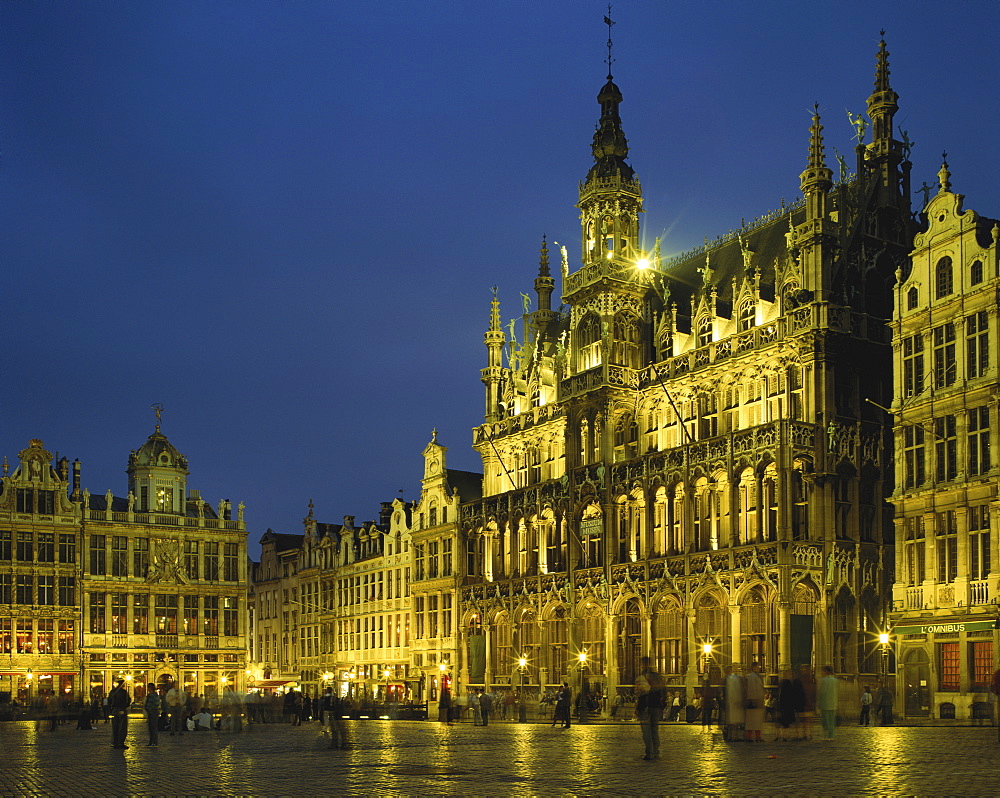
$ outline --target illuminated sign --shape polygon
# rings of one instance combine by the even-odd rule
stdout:
[[[603,531],[602,517],[598,516],[598,517],[586,519],[582,519],[580,523],[580,536],[586,536],[601,535]]]
[[[912,634],[939,634],[991,630],[996,627],[996,620],[976,621],[960,622],[938,623],[909,626],[897,626],[892,629],[892,633],[897,635]]]

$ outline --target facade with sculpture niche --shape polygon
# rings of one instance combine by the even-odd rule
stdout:
[[[893,404],[897,482],[892,500],[896,508],[896,571],[891,618],[892,671],[897,673],[898,707],[907,717],[990,717],[990,685],[996,665],[998,584],[996,579],[998,514],[997,409],[998,292],[1000,288],[999,222],[963,208],[963,195],[953,192],[946,162],[939,173],[939,190],[924,209],[909,263],[899,275],[893,324],[896,391]]]
[[[129,456],[127,497],[91,493],[81,487],[81,463],[63,458],[53,467],[51,455],[37,439],[19,454],[19,466],[3,480],[0,515],[0,691],[19,699],[52,691],[78,699],[105,696],[116,678],[128,678],[133,693],[140,701],[148,684],[181,680],[190,693],[215,694],[224,680],[242,685],[246,646],[246,537],[242,504],[234,521],[227,500],[214,509],[187,487],[187,461],[157,428],[145,444]]]
[[[462,505],[460,522],[470,569],[461,596],[463,633],[487,654],[469,679],[491,687],[524,683],[535,694],[567,681],[607,695],[635,682],[640,657],[650,655],[671,686],[692,688],[709,668],[759,661],[770,680],[792,664],[832,665],[844,677],[872,673],[892,570],[892,526],[885,498],[891,489],[890,419],[866,398],[885,406],[892,397],[889,334],[894,273],[909,252],[912,235],[908,148],[892,131],[896,106],[884,40],[877,49],[875,90],[868,100],[868,118],[857,118],[853,165],[842,160],[838,178],[827,165],[818,109],[802,140],[806,167],[799,179],[803,197],[691,252],[665,259],[659,240],[647,250],[640,235],[642,188],[631,166],[619,111],[623,95],[610,77],[598,95],[600,118],[593,142],[594,163],[580,187],[581,261],[572,265],[566,246],[559,249],[562,309],[553,308],[555,286],[548,245],[543,241],[533,309],[527,295],[521,321],[505,330],[495,295],[486,334],[486,417],[473,436],[484,467],[484,498]],[[869,119],[874,137],[864,142]]]
[[[419,695],[419,676],[411,671],[409,646],[410,622],[409,582],[411,574],[410,505],[398,500],[382,504],[379,520],[356,526],[354,516],[345,516],[342,524],[318,522],[311,504],[302,535],[279,534],[269,530],[262,539],[262,559],[254,568],[254,640],[250,666],[259,687],[299,687],[306,696],[319,696],[327,685],[358,702],[409,701]]]

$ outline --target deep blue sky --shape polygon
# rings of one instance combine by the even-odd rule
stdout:
[[[592,162],[589,147],[605,73],[601,2],[88,2],[0,2],[0,246],[3,322],[0,452],[12,461],[31,437],[83,464],[83,483],[92,493],[126,493],[126,457],[153,429],[152,402],[165,404],[163,430],[191,462],[190,484],[210,500],[245,501],[253,552],[266,527],[297,533],[311,496],[320,519],[375,518],[379,501],[418,496],[422,450],[435,426],[455,468],[479,470],[469,430],[482,419],[483,333],[492,285],[499,284],[504,318],[514,316],[535,275],[540,236],[567,244],[578,262],[577,186]],[[1000,215],[996,142],[999,3],[618,2],[614,77],[625,95],[622,116],[646,199],[646,240],[665,230],[664,250],[679,253],[797,196],[812,102],[822,105],[829,160],[852,147],[845,110],[862,111],[871,88],[879,27],[886,27],[901,124],[914,142],[914,185],[934,181],[942,149],[948,149],[955,189],[985,215]]]

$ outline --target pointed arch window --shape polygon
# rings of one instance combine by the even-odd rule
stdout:
[[[633,458],[638,455],[638,426],[630,413],[622,413],[616,418],[614,432],[614,461],[619,462]]]
[[[752,299],[747,299],[741,304],[739,312],[739,324],[738,328],[740,332],[752,329],[756,324],[756,304]]]
[[[638,319],[630,314],[622,313],[614,317],[613,327],[612,362],[632,368],[639,368],[640,336],[640,327]]]
[[[581,321],[577,329],[577,334],[579,353],[579,370],[584,371],[599,365],[602,361],[601,344],[601,325],[597,315],[588,312]]]
[[[953,293],[953,276],[952,261],[950,257],[946,256],[938,261],[935,270],[935,294],[937,299],[941,299],[950,295]]]
[[[913,286],[907,290],[907,310],[913,310],[917,308],[919,303],[919,293],[917,287]]]
[[[977,260],[972,263],[970,273],[970,285],[977,285],[983,282],[984,278],[984,270],[983,263],[981,260]]]
[[[698,323],[698,347],[706,346],[712,342],[713,336],[713,323],[711,317],[705,316],[700,319]]]

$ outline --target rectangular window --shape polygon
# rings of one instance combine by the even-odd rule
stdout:
[[[25,618],[20,618],[16,620],[16,653],[27,654],[33,653],[33,623],[31,619]]]
[[[969,578],[975,580],[985,579],[989,576],[991,563],[990,550],[990,525],[989,504],[969,506],[968,511],[969,547],[970,567]]]
[[[9,655],[12,650],[12,620],[8,617],[0,617],[0,654],[4,654]]]
[[[969,686],[970,691],[987,692],[991,684],[993,671],[993,641],[973,641],[969,643],[969,657],[971,682]]]
[[[933,329],[934,387],[939,388],[950,386],[955,382],[957,371],[956,367],[955,334],[954,324],[950,322]]]
[[[34,604],[34,579],[33,575],[22,575],[16,575],[16,603],[23,605],[30,605]]]
[[[43,515],[53,515],[55,503],[54,498],[54,491],[50,490],[38,490],[36,493],[36,499],[37,503],[36,512]]]
[[[128,595],[124,593],[111,593],[111,632],[114,634],[125,634],[128,632],[127,621],[127,605]]]
[[[442,596],[441,629],[442,637],[451,637],[453,625],[452,622],[452,594],[448,593]]]
[[[203,630],[205,635],[218,636],[219,606],[219,600],[217,596],[205,596],[203,602]]]
[[[415,574],[414,578],[418,581],[424,579],[424,571],[425,565],[424,552],[425,550],[423,545],[416,545],[414,552],[414,564]]]
[[[427,569],[427,575],[429,579],[435,579],[438,575],[438,545],[437,541],[433,541],[428,544]]]
[[[103,634],[106,630],[106,594],[103,592],[94,592],[89,594],[89,622],[90,632]]]
[[[967,349],[967,368],[968,378],[973,379],[985,376],[989,365],[988,323],[986,310],[971,315],[966,319]]]
[[[156,633],[173,635],[177,634],[177,614],[178,596],[174,594],[156,594],[154,602],[155,626]]]
[[[34,558],[34,537],[32,532],[17,532],[17,560],[23,562],[32,562]]]
[[[185,595],[184,600],[183,630],[186,635],[197,635],[199,631],[198,619],[199,597],[196,595]]]
[[[76,540],[74,535],[70,534],[59,534],[59,562],[65,564],[76,564]]]
[[[149,628],[149,594],[134,594],[132,598],[133,606],[133,634],[148,634]]]
[[[237,598],[225,597],[223,600],[223,634],[229,636],[234,636],[238,635],[239,618],[238,611],[239,604]]]
[[[449,576],[452,574],[453,562],[453,539],[447,538],[442,541],[442,559],[441,576]]]
[[[55,621],[51,618],[41,618],[36,621],[36,630],[37,650],[39,654],[50,654],[54,652],[55,640]]]
[[[233,582],[239,581],[239,568],[238,553],[239,547],[237,543],[224,543],[223,576],[223,580]]]
[[[432,595],[428,597],[428,609],[427,613],[428,625],[427,633],[429,638],[437,638],[439,634],[438,611],[438,595]]]
[[[75,587],[75,577],[71,576],[59,576],[59,605],[65,607],[76,606]]]
[[[54,533],[39,532],[38,535],[38,545],[37,558],[38,562],[51,563],[55,563],[55,537]]]
[[[204,579],[207,581],[219,581],[219,544],[216,542],[208,542],[204,544]]]
[[[420,639],[424,637],[424,611],[425,601],[423,596],[418,596],[415,599],[416,639]]]
[[[184,545],[185,555],[185,569],[187,577],[192,580],[198,580],[199,576],[199,546],[198,541],[186,541]]]
[[[112,576],[124,577],[128,575],[128,538],[125,536],[116,536],[112,536],[111,545],[111,570]]]
[[[16,506],[17,512],[24,513],[34,513],[35,509],[34,496],[34,490],[30,489],[22,489],[18,488],[16,492]]]
[[[968,428],[968,469],[970,475],[986,474],[991,468],[990,446],[989,413],[988,405],[970,409],[967,416]]]
[[[8,530],[2,530],[0,533],[0,561],[8,561],[12,559],[12,532]]]
[[[92,535],[90,537],[90,574],[95,575],[106,575],[106,551],[105,546],[106,544],[105,535]]]
[[[938,662],[940,678],[939,690],[944,691],[958,691],[960,686],[960,671],[959,642],[954,642],[937,643],[938,651]]]
[[[39,575],[37,580],[38,600],[39,605],[51,606],[55,604],[55,577],[52,575]]]
[[[133,576],[144,578],[148,575],[150,561],[149,558],[149,540],[146,538],[135,538],[133,541]]]
[[[926,479],[925,454],[925,432],[923,428],[918,426],[908,425],[903,428],[904,462],[904,479],[905,487],[912,488],[922,486]]]
[[[63,654],[71,654],[75,653],[75,621],[70,619],[58,621],[58,653]]]
[[[8,573],[0,573],[0,606],[9,605],[13,603],[12,598],[12,576]]]
[[[957,448],[956,417],[952,415],[934,418],[935,436],[935,474],[937,482],[954,480],[957,475]]]
[[[936,514],[936,542],[938,565],[938,581],[942,583],[952,582],[956,579],[958,571],[957,555],[958,551],[957,531],[954,511],[947,511]]]

